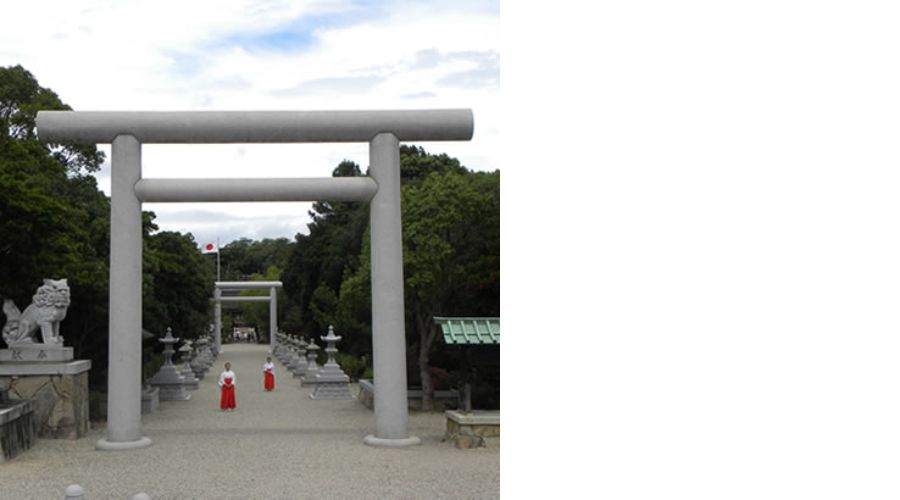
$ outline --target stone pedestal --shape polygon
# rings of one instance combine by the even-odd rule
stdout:
[[[313,393],[308,396],[315,400],[350,400],[355,399],[350,390],[349,385],[349,377],[344,375],[345,380],[328,380],[322,377],[321,372],[317,378],[316,387]]]
[[[280,340],[276,345],[273,351],[273,356],[277,359],[284,365],[287,361],[291,355],[291,351],[288,344],[288,339],[286,335],[279,335],[276,337]]]
[[[77,360],[72,362],[46,363],[12,362],[0,364],[0,377],[8,381],[8,392],[9,402],[32,400],[34,404],[33,418],[38,437],[74,439],[85,436],[89,430],[89,415],[88,372],[92,366],[90,360]]]
[[[201,363],[199,355],[196,355],[190,362],[190,366],[195,376],[198,381],[203,379],[205,375],[205,372]]]
[[[147,382],[152,386],[159,389],[159,401],[182,401],[191,399],[191,395],[186,389],[184,383],[184,377],[182,377],[173,364],[168,366],[164,366]]]
[[[155,412],[159,406],[159,389],[155,387],[145,387],[142,393],[141,404],[142,414],[150,414]]]
[[[199,380],[194,376],[193,372],[190,368],[186,369],[182,366],[179,373],[184,377],[184,386],[186,390],[191,391],[195,391],[199,389]]]
[[[61,362],[72,361],[74,358],[72,347],[65,347],[56,345],[40,344],[16,344],[7,349],[0,349],[0,362]]]
[[[286,370],[292,373],[297,369],[300,363],[301,357],[305,362],[305,350],[303,355],[301,355],[300,346],[300,340],[296,337],[291,339],[291,353],[287,361],[286,366]]]
[[[184,384],[186,389],[192,391],[199,389],[199,379],[195,376],[192,368],[190,365],[191,346],[187,343],[178,351],[182,353],[182,363],[178,368],[180,373],[184,378]]]
[[[198,353],[191,365],[197,378],[201,380],[203,378],[214,362],[212,351],[209,345],[209,342],[204,336],[197,340],[198,347]]]
[[[337,352],[335,345],[342,337],[334,335],[333,327],[329,326],[328,335],[320,338],[328,344],[325,350],[328,355],[328,359],[322,368],[315,374],[316,384],[315,390],[310,396],[311,399],[344,400],[354,399],[349,388],[349,377],[342,370],[335,360],[335,355]]]

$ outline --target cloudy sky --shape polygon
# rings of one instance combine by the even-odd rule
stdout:
[[[472,142],[419,143],[428,151],[456,157],[473,170],[499,170],[499,1],[437,1],[433,2],[344,0],[228,0],[156,1],[90,0],[75,2],[39,1],[19,2],[13,9],[3,8],[8,20],[0,32],[0,67],[20,64],[33,73],[41,85],[52,89],[75,110],[310,110],[471,108],[475,115],[475,132]],[[234,145],[146,145],[143,150],[143,177],[324,177],[344,158],[367,168],[368,153],[366,144]],[[223,245],[237,238],[291,237],[307,230],[309,203],[147,204],[143,208],[154,211],[161,229],[193,233],[198,243],[220,240]],[[101,188],[109,192],[109,163],[98,175]]]

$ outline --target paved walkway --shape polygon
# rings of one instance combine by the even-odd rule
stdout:
[[[500,454],[498,449],[459,450],[442,440],[446,419],[439,413],[410,413],[409,432],[423,440],[421,446],[399,449],[372,448],[362,443],[365,435],[374,433],[374,414],[357,401],[316,401],[309,399],[310,388],[301,386],[276,360],[276,390],[270,393],[263,390],[261,369],[268,346],[227,344],[189,402],[162,402],[158,411],[144,417],[144,433],[154,444],[146,449],[111,452],[94,451],[94,443],[106,434],[103,426],[91,430],[87,437],[77,440],[39,440],[31,450],[0,466],[0,497],[14,499],[61,499],[67,486],[74,483],[83,486],[87,499],[128,499],[137,492],[145,492],[155,499],[341,499],[499,498]],[[230,361],[235,372],[237,408],[234,412],[219,412],[216,381],[225,361]]]

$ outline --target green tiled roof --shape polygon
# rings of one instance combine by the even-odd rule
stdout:
[[[445,343],[450,344],[500,344],[500,318],[496,317],[434,317],[434,322],[441,327]]]

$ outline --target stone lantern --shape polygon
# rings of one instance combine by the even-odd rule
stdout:
[[[189,400],[191,396],[185,389],[185,379],[180,373],[172,361],[172,356],[175,351],[171,346],[180,339],[172,337],[171,327],[166,330],[166,336],[158,341],[165,345],[163,353],[165,357],[165,362],[156,374],[147,381],[150,385],[159,388],[159,401]]]
[[[320,348],[315,344],[313,339],[311,339],[307,346],[307,359],[308,365],[305,374],[302,378],[302,385],[313,385],[317,382],[315,376],[319,369],[317,362],[318,351]]]
[[[349,388],[349,378],[342,370],[336,361],[335,356],[338,351],[335,345],[342,337],[334,335],[333,326],[329,326],[328,335],[320,337],[327,345],[324,351],[328,354],[328,359],[323,367],[319,370],[315,376],[316,380],[316,387],[314,392],[310,396],[311,399],[322,399],[337,400],[354,399]]]
[[[292,372],[294,378],[303,378],[305,375],[309,365],[307,359],[307,344],[302,337],[297,341],[298,351],[298,361]]]
[[[199,387],[199,379],[195,376],[192,368],[190,364],[192,350],[191,341],[185,340],[183,346],[178,350],[181,354],[180,360],[182,364],[178,368],[180,373],[185,379],[185,388],[189,390],[197,390]]]

